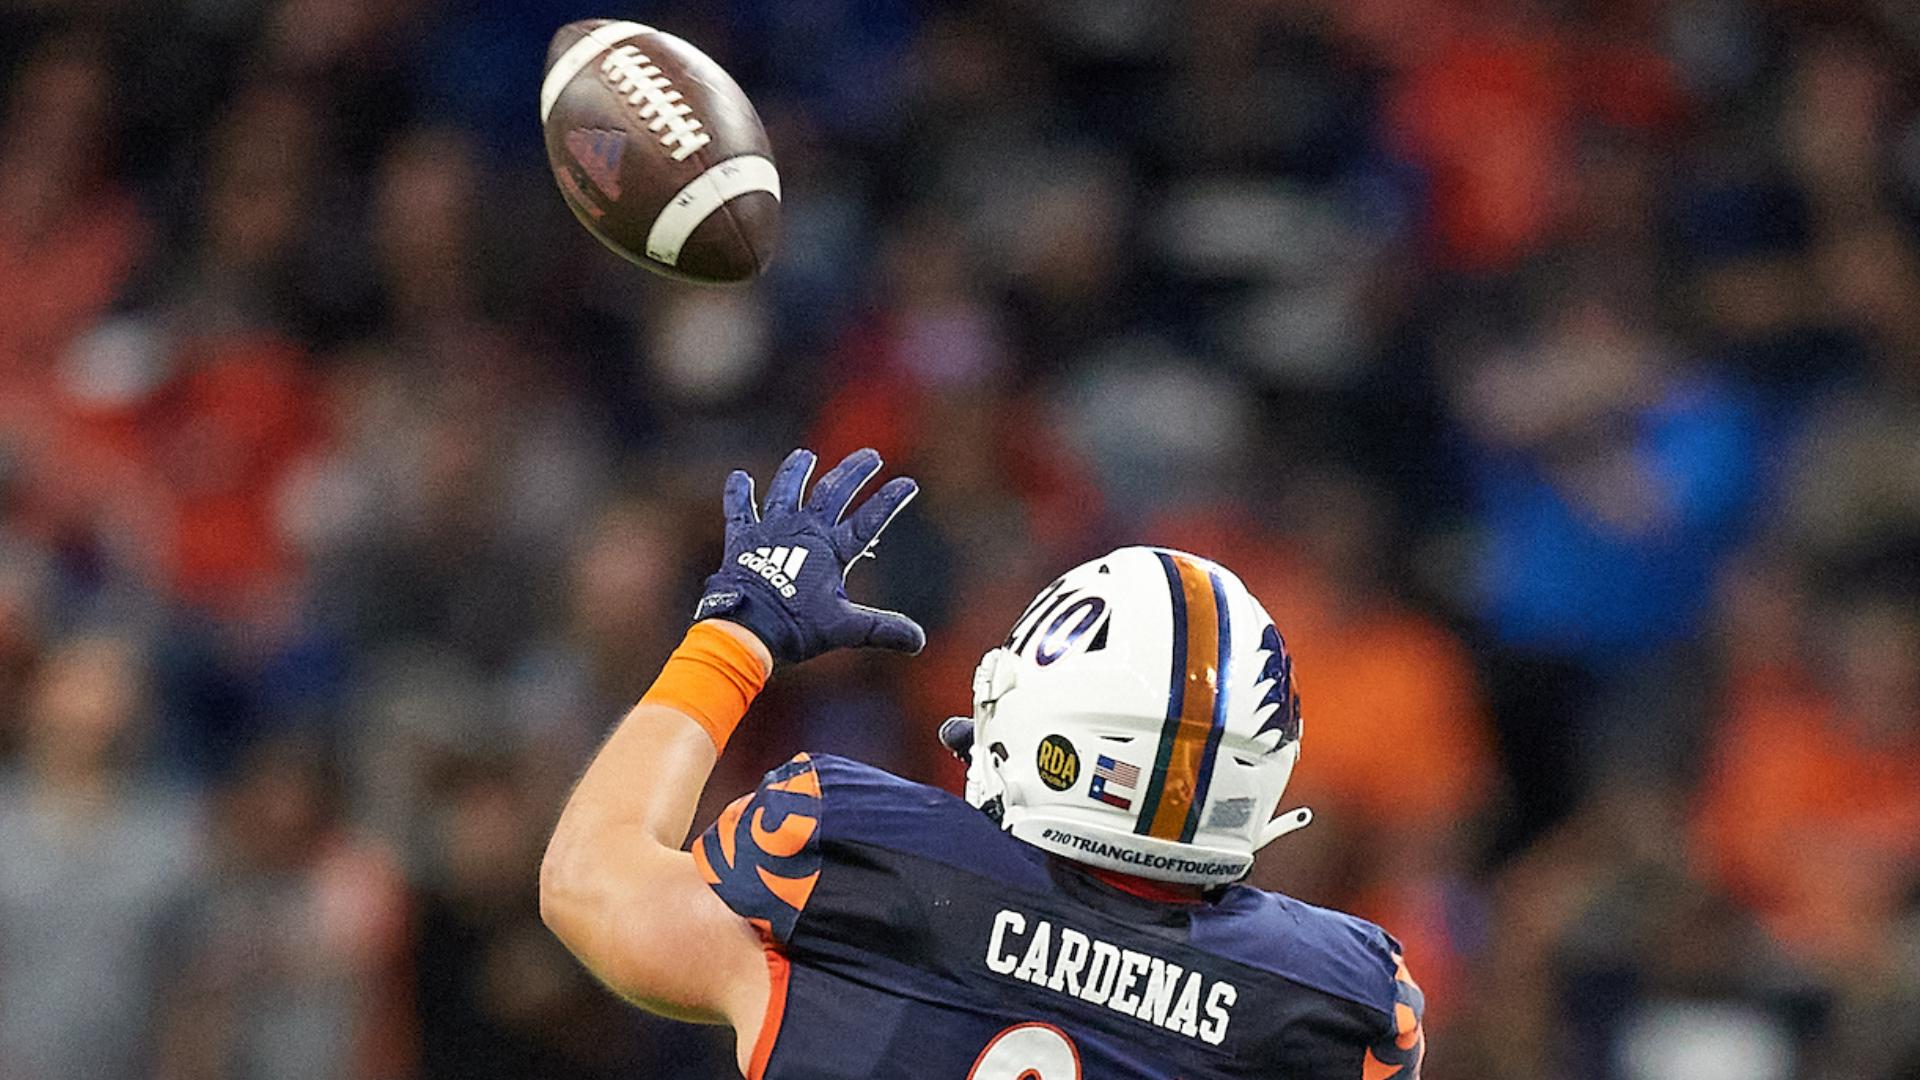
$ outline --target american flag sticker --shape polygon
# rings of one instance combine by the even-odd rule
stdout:
[[[1139,778],[1139,767],[1101,755],[1097,758],[1089,788],[1089,797],[1122,810],[1131,810],[1131,792],[1137,785]],[[1123,795],[1111,789],[1125,789],[1129,794]]]

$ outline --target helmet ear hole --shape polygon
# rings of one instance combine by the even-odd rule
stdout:
[[[989,751],[994,757],[996,762],[1003,763],[1008,760],[1010,754],[1004,743],[996,741],[990,745]]]

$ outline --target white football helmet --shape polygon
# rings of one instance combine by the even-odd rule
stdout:
[[[1289,655],[1269,615],[1234,574],[1210,560],[1168,549],[1129,546],[1075,568],[1043,589],[1023,614],[1004,643],[986,654],[975,675],[973,731],[966,797],[1021,840],[1078,862],[1166,882],[1225,884],[1246,875],[1257,849],[1311,820],[1305,808],[1274,816],[1299,752],[1300,715]]]

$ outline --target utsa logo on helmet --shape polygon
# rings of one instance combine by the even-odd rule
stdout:
[[[1003,647],[1017,654],[1024,654],[1030,644],[1034,646],[1034,662],[1044,667],[1059,660],[1092,630],[1092,637],[1087,639],[1087,652],[1101,651],[1107,645],[1109,625],[1107,600],[1099,595],[1080,595],[1079,589],[1063,588],[1067,579],[1063,577],[1054,582],[1031,602],[1003,643]]]

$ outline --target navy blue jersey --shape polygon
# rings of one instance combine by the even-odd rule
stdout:
[[[1422,1055],[1421,998],[1391,937],[1369,922],[1249,887],[1229,886],[1205,903],[1171,904],[1135,897],[1006,834],[983,814],[953,795],[841,758],[803,755],[769,774],[757,791],[733,804],[693,847],[702,872],[723,901],[767,935],[775,995],[754,1056],[751,1080],[1230,1080],[1416,1080]]]

